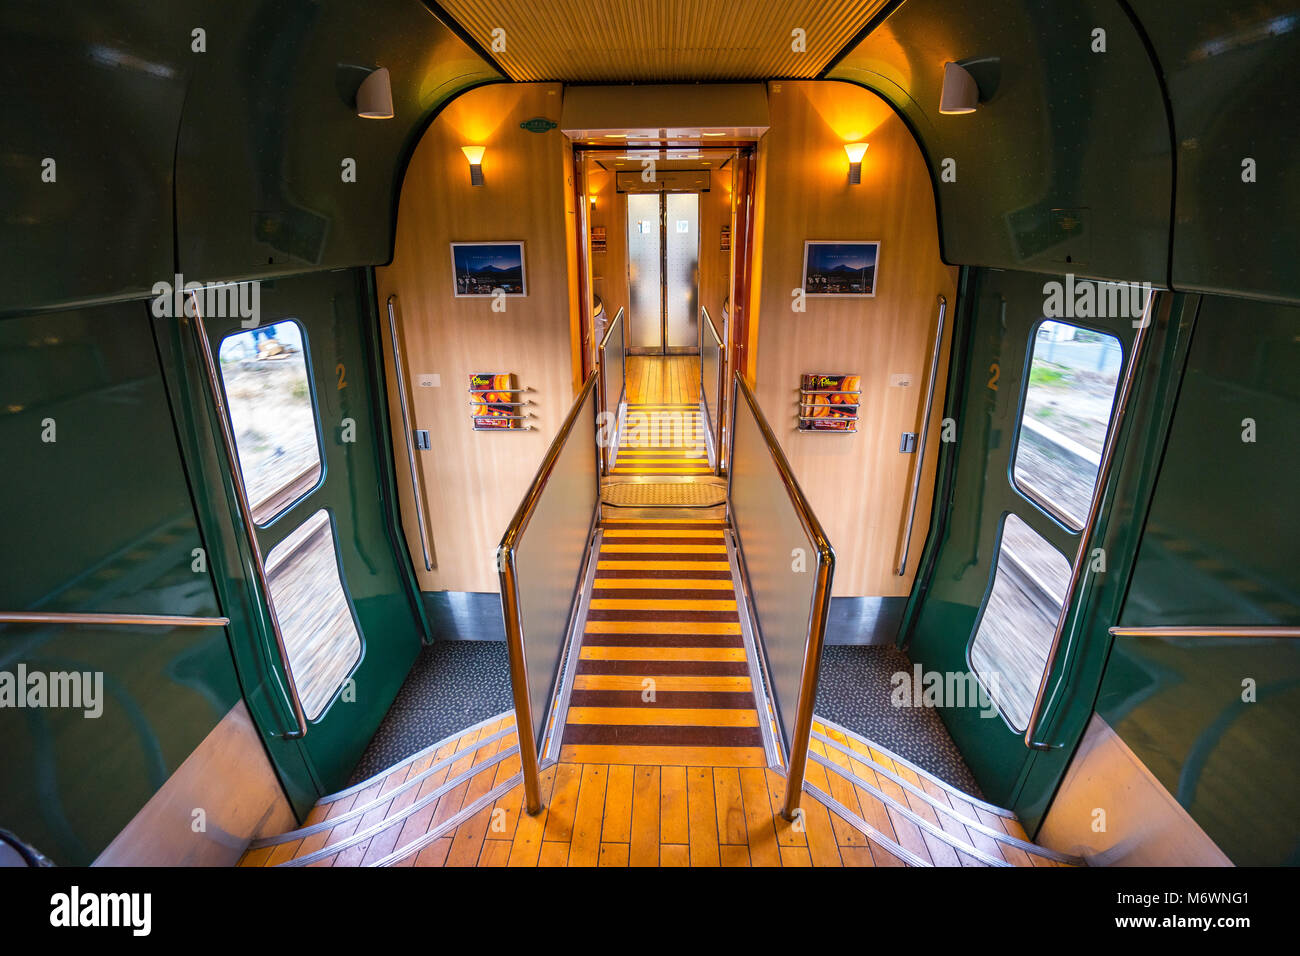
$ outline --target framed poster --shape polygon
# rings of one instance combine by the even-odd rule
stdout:
[[[876,279],[880,241],[821,241],[807,240],[804,245],[803,288],[806,297],[874,297],[876,293]]]
[[[522,240],[498,242],[451,242],[455,297],[491,296],[495,289],[502,289],[507,297],[522,297],[527,296],[523,244]]]

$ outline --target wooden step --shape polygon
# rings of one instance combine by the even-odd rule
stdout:
[[[450,823],[463,804],[519,772],[519,758],[513,711],[449,738],[361,784],[321,800],[300,829],[258,841],[247,850],[239,866],[368,865],[437,826]]]
[[[935,865],[1034,866],[1083,865],[1081,860],[1036,845],[1028,840],[1014,813],[963,793],[866,739],[815,716],[810,750],[808,780],[851,814],[919,856],[928,857]]]

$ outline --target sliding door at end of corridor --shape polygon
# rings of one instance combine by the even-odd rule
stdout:
[[[699,345],[699,317],[700,197],[699,193],[654,191],[627,194],[627,213],[629,325],[628,351],[634,354],[684,354],[697,352]]]

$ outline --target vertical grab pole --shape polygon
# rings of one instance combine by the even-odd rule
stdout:
[[[938,295],[938,319],[931,361],[921,430],[918,435],[906,523],[904,529],[896,572],[896,576],[905,576],[908,559],[930,426],[938,370],[945,327],[946,299],[943,295]]]
[[[424,563],[427,571],[433,571],[433,565],[427,535],[423,496],[423,486],[415,455],[410,418],[407,402],[405,374],[394,309],[395,294],[387,297],[387,309],[397,390],[399,395],[402,422],[420,540]]]

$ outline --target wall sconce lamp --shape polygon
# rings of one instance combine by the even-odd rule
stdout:
[[[979,88],[972,74],[964,67],[954,62],[945,63],[939,110],[940,114],[963,114],[975,112],[980,93]]]
[[[462,150],[468,160],[470,169],[470,182],[472,186],[483,186],[484,180],[481,163],[485,150],[484,146],[463,146]]]
[[[361,84],[356,95],[356,108],[358,117],[372,119],[391,119],[394,115],[389,69],[381,67],[369,73]]]
[[[850,185],[857,185],[861,183],[861,171],[862,161],[869,144],[865,142],[846,143],[844,148],[849,160],[849,176],[848,180]]]

